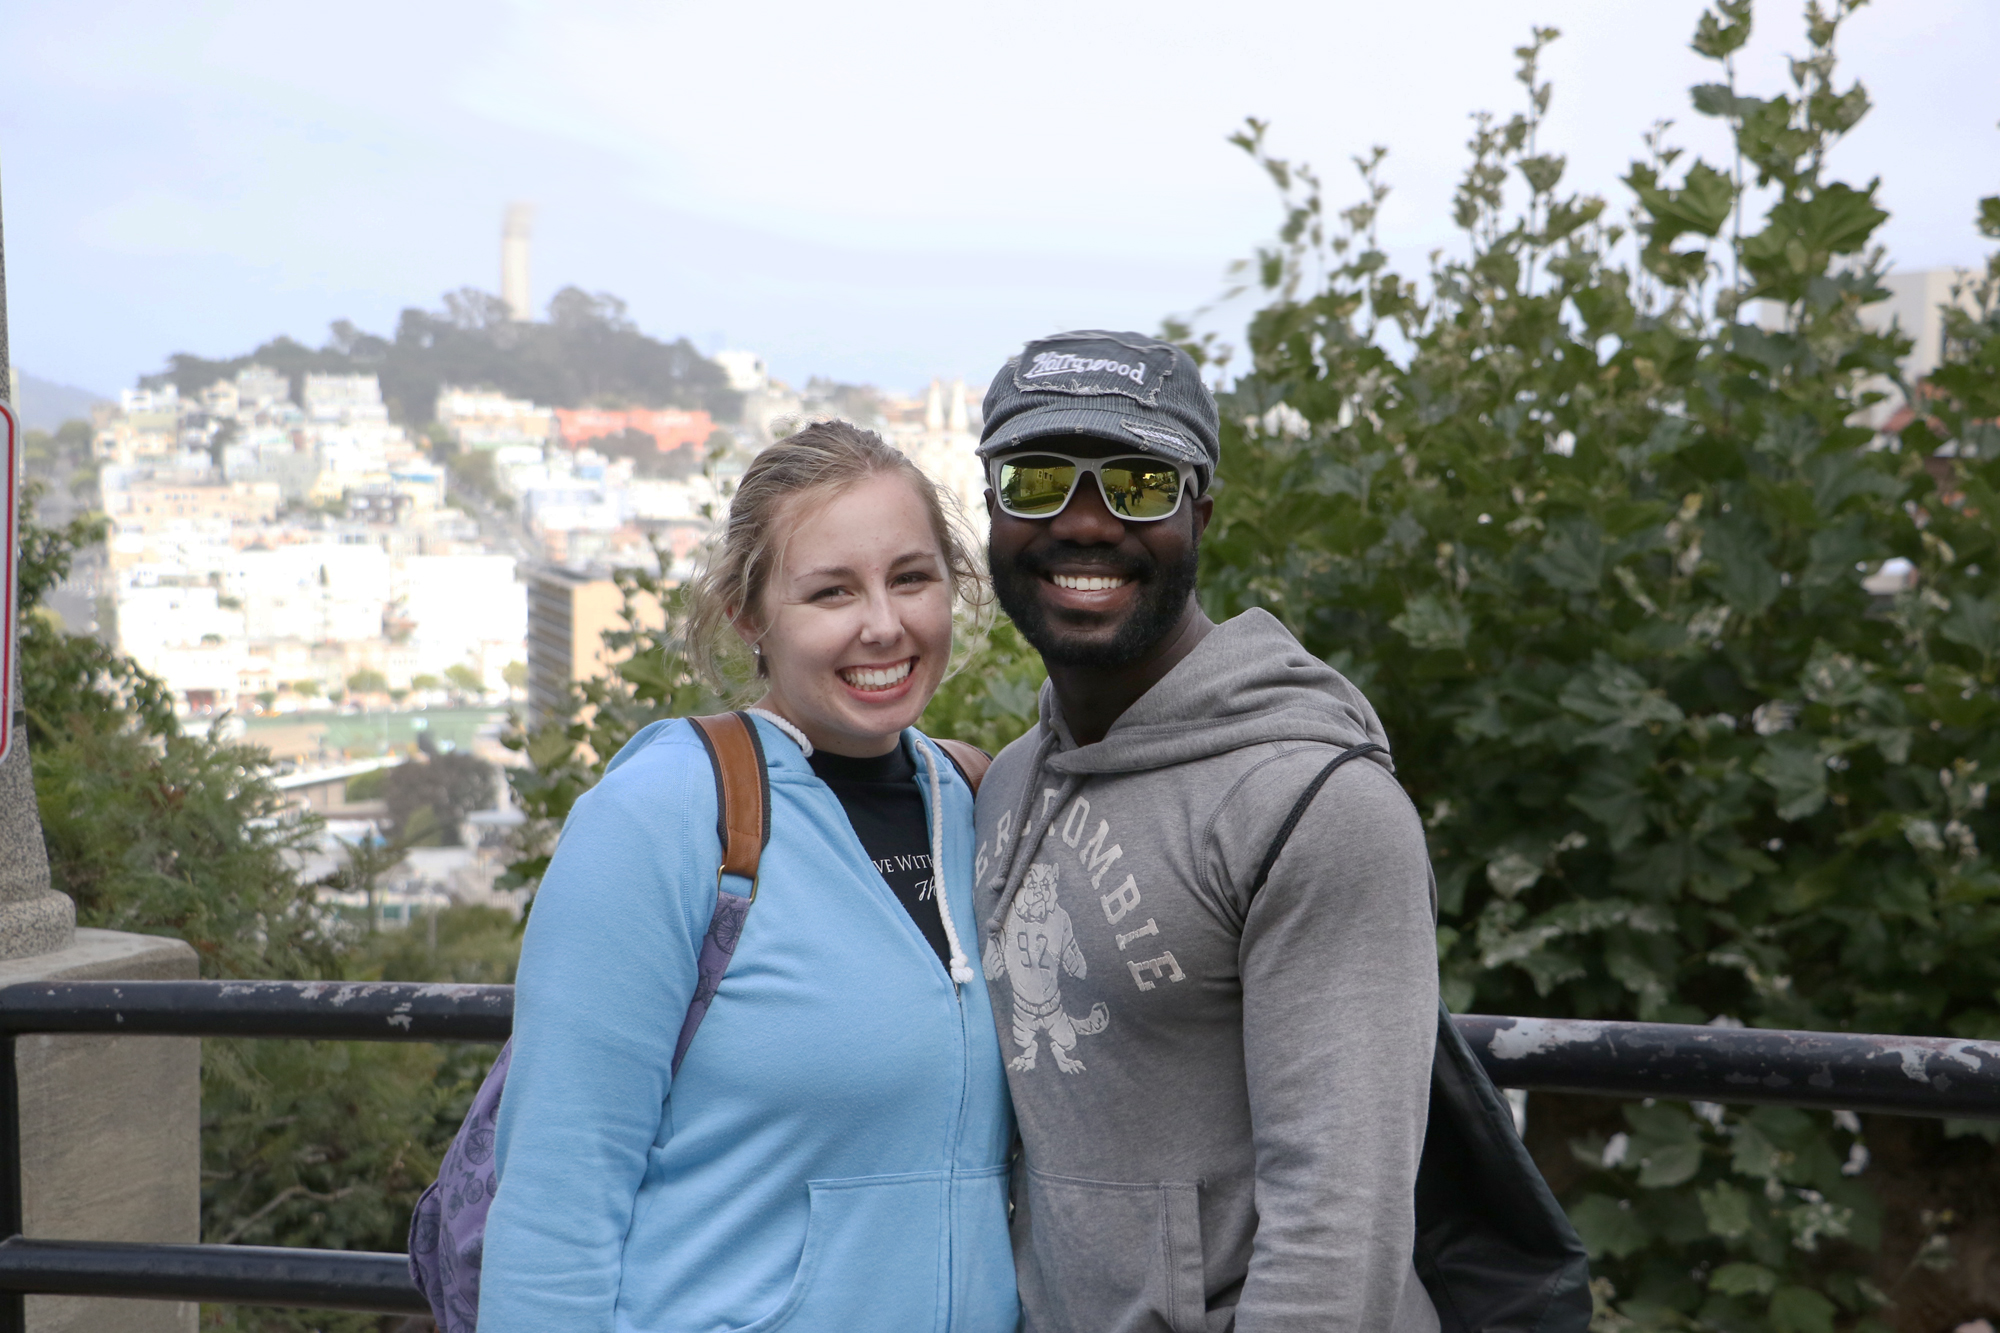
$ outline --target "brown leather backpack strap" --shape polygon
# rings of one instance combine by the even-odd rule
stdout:
[[[690,718],[710,753],[717,783],[718,831],[722,844],[721,874],[743,877],[754,885],[761,855],[769,830],[768,778],[755,726],[744,712]]]
[[[718,991],[742,935],[749,908],[755,896],[758,867],[769,831],[770,805],[767,772],[757,730],[746,712],[689,718],[709,753],[717,786],[718,834],[722,847],[714,910],[696,957],[697,981],[677,1042],[670,1070],[677,1077],[686,1053]]]
[[[953,739],[933,738],[951,760],[976,796],[982,781],[992,761],[992,757],[982,749],[967,742]]]

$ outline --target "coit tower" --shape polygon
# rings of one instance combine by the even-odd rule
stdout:
[[[514,202],[506,208],[503,223],[501,265],[501,296],[512,318],[518,322],[532,319],[529,258],[534,206],[526,202]]]

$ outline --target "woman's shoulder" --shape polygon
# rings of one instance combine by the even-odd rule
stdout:
[[[659,882],[706,883],[712,896],[714,871],[693,875],[704,855],[712,861],[717,854],[714,841],[704,844],[703,831],[713,840],[716,821],[715,781],[705,749],[686,721],[674,719],[653,723],[634,735],[613,758],[599,782],[577,797],[564,825],[539,895],[557,906],[572,904],[580,910],[597,911],[614,901],[659,902]],[[535,917],[546,915],[538,899]]]
[[[604,774],[593,788],[578,801],[623,808],[655,805],[666,795],[714,798],[713,766],[706,749],[687,719],[664,719],[645,726],[621,747],[608,763]]]

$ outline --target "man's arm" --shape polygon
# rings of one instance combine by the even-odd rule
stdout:
[[[1377,1333],[1436,1325],[1413,1269],[1414,1185],[1426,1124],[1438,997],[1433,885],[1421,823],[1395,779],[1373,761],[1356,760],[1335,771],[1301,819],[1246,915],[1242,946],[1245,1057],[1256,1155],[1258,1224],[1250,1267],[1237,1312],[1237,1333]]]

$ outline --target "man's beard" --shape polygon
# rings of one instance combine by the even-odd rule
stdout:
[[[1056,553],[1069,573],[1085,566],[1102,575],[1128,577],[1138,584],[1137,598],[1125,621],[1108,640],[1083,639],[1052,623],[1036,586],[1053,561],[1049,554],[1024,552],[1006,569],[989,553],[989,571],[995,593],[1008,617],[1049,666],[1114,667],[1132,664],[1156,649],[1181,620],[1195,587],[1198,568],[1198,548],[1191,543],[1181,561],[1165,566],[1149,558],[1128,559],[1101,548],[1058,546]]]

